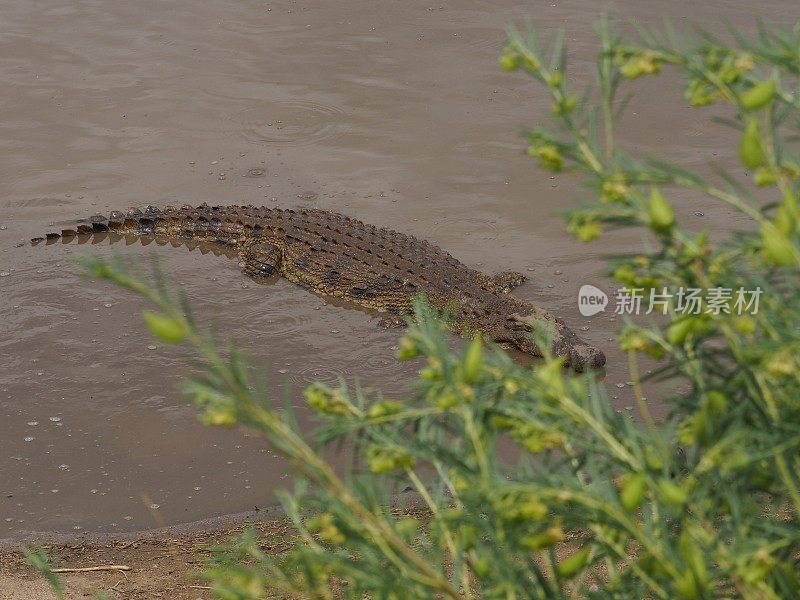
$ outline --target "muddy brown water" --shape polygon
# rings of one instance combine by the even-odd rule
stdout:
[[[600,275],[604,254],[640,246],[637,233],[613,234],[596,244],[583,246],[566,236],[558,210],[578,204],[586,193],[576,179],[539,172],[523,152],[520,130],[546,118],[549,104],[541,90],[520,75],[503,73],[496,67],[507,23],[530,16],[545,35],[565,26],[574,75],[585,81],[596,46],[590,26],[606,7],[612,16],[655,24],[667,15],[679,26],[699,23],[722,31],[724,21],[752,30],[755,10],[749,1],[627,1],[603,5],[590,0],[526,3],[474,0],[422,2],[353,1],[323,2],[188,1],[6,0],[0,13],[0,324],[0,537],[19,538],[35,532],[99,532],[132,531],[249,510],[273,503],[275,489],[287,483],[283,461],[248,431],[204,428],[181,398],[178,385],[186,370],[181,352],[149,340],[138,317],[145,303],[116,288],[79,278],[71,261],[82,253],[112,254],[109,244],[16,247],[17,243],[71,219],[132,205],[210,202],[323,207],[432,240],[466,263],[489,271],[523,270],[531,279],[516,292],[560,315],[608,353],[607,385],[619,411],[633,404],[624,361],[610,341],[620,322],[606,313],[587,319],[577,314],[576,291],[584,282],[612,288]],[[358,376],[363,385],[400,398],[415,368],[392,360],[398,332],[378,329],[376,320],[365,313],[333,306],[283,281],[263,287],[248,280],[231,260],[181,249],[117,245],[124,254],[144,258],[156,255],[171,278],[187,292],[198,315],[241,343],[278,397],[289,383],[295,394],[309,381]],[[633,151],[659,151],[689,166],[701,165],[731,142],[730,134],[686,107],[672,77],[644,80],[619,136]],[[710,227],[736,227],[741,220],[725,209],[685,197],[680,216]],[[777,21],[797,20],[796,1],[760,3],[760,15]],[[732,150],[712,157],[723,164],[734,164]]]

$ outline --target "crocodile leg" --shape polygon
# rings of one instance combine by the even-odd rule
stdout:
[[[273,244],[267,242],[253,241],[245,244],[239,252],[239,257],[243,264],[243,270],[249,277],[268,277],[273,274],[280,271],[282,256],[282,252],[280,248]]]
[[[510,271],[506,271],[495,274],[490,278],[496,290],[502,293],[508,293],[525,282],[526,276],[522,273]]]

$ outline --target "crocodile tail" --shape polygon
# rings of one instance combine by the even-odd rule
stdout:
[[[75,226],[63,229],[59,232],[51,232],[31,240],[32,245],[55,243],[60,240],[65,244],[77,239],[80,244],[92,239],[99,241],[107,237],[112,243],[123,238],[138,238],[144,245],[154,240],[159,244],[185,245],[192,249],[199,244],[207,244],[216,252],[234,247],[246,232],[247,224],[239,220],[233,220],[228,207],[212,207],[204,204],[197,207],[187,205],[177,208],[169,205],[161,209],[151,205],[141,209],[133,207],[126,212],[112,211],[108,216],[96,215],[78,222]]]
[[[155,219],[166,212],[153,206],[149,206],[143,210],[132,207],[125,213],[118,211],[113,211],[107,216],[99,214],[79,221],[72,227],[67,227],[58,232],[48,232],[43,236],[30,239],[33,246],[44,242],[52,243],[60,239],[67,243],[76,238],[101,234],[115,233],[121,235],[133,234],[138,236],[151,235],[155,234]]]

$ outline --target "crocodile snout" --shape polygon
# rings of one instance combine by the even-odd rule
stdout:
[[[587,369],[598,369],[602,367],[606,364],[606,358],[603,352],[596,347],[586,344],[572,346],[569,352],[568,358],[570,366],[577,371],[581,372]]]
[[[532,314],[523,316],[518,314],[513,315],[509,320],[512,324],[513,332],[508,336],[520,350],[538,356],[543,355],[533,342],[531,330],[538,326],[551,327],[552,341],[551,351],[554,355],[562,357],[567,365],[580,372],[590,369],[600,369],[606,364],[606,357],[600,349],[587,343],[580,338],[559,319],[536,307],[531,307]]]

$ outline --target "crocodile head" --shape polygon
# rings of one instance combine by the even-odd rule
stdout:
[[[534,338],[533,331],[538,329],[541,334],[552,338],[551,351],[554,355],[563,357],[566,363],[577,371],[601,368],[606,364],[606,358],[602,351],[581,339],[558,318],[548,313],[542,312],[524,316],[517,314],[511,315],[499,323],[493,334],[495,341],[509,343],[524,353],[539,357],[543,355]]]

